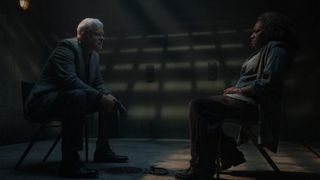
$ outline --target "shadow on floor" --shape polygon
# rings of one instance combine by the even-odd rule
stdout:
[[[154,166],[146,167],[139,167],[131,166],[127,164],[109,164],[109,167],[106,167],[98,166],[102,164],[94,163],[85,163],[88,167],[98,169],[100,173],[100,175],[105,176],[109,176],[118,177],[123,175],[128,176],[132,175],[136,177],[139,176],[143,176],[149,174],[153,175],[166,176],[173,176],[175,172],[175,171],[162,168],[155,168],[157,169],[152,168],[150,168]],[[59,177],[59,172],[60,162],[49,162],[45,163],[34,163],[36,164],[29,163],[29,164],[22,167],[17,171],[13,171],[10,173],[17,174],[23,174],[26,176],[32,176],[34,175],[38,177],[53,177],[51,178]]]
[[[17,171],[14,172],[18,172],[31,175],[34,174],[48,176],[58,176],[59,174],[59,172],[60,162],[56,161],[58,162],[51,161],[53,162],[39,163],[29,163],[29,164],[22,167]]]
[[[220,180],[230,180],[243,178],[247,178],[259,180],[320,180],[320,174],[316,173],[293,172],[283,171],[279,174],[272,171],[230,171],[228,172],[222,172],[221,175],[224,176],[228,175],[228,177],[221,177]],[[30,164],[27,166],[25,166],[18,171],[12,173],[21,173],[27,176],[32,176],[36,174],[37,176],[50,177],[54,178],[59,176],[59,162],[49,162],[42,164]],[[144,168],[136,167],[132,166],[120,165],[120,166],[109,168],[97,168],[100,172],[103,177],[116,177],[120,175],[126,175],[130,176],[132,175],[140,177],[139,179],[146,173]],[[164,177],[170,177],[170,176],[174,179],[175,170],[168,170],[168,174],[165,174]],[[91,163],[89,163],[89,167],[93,167]]]
[[[315,173],[295,172],[281,171],[283,172],[278,173],[270,171],[232,171],[228,172],[224,172],[221,174],[225,174],[230,175],[236,177],[250,177],[255,178],[258,180],[319,180],[320,178],[320,174]]]

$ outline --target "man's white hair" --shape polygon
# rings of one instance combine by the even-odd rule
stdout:
[[[77,30],[77,37],[81,36],[82,34],[86,32],[91,31],[94,29],[99,28],[103,28],[103,24],[99,19],[93,18],[87,18],[83,19],[78,25]]]

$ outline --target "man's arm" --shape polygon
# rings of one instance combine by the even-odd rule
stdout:
[[[95,57],[96,61],[97,59],[95,70],[95,81],[94,79],[93,87],[99,91],[99,96],[101,97],[100,101],[103,109],[106,111],[110,112],[111,111],[115,111],[117,107],[116,106],[116,102],[118,102],[118,101],[111,93],[111,91],[106,84],[102,76],[99,66],[100,62],[100,58],[99,57]],[[97,52],[92,55],[94,56],[98,56]]]
[[[106,95],[110,94],[111,92],[111,91],[106,84],[101,74],[101,72],[99,66],[100,61],[98,57],[97,59],[98,59],[97,65],[95,69],[95,79],[93,85],[93,87],[97,89],[100,92]]]
[[[55,50],[55,51],[49,60],[50,62],[53,66],[53,70],[56,76],[55,76],[59,86],[65,90],[82,89],[89,89],[95,91],[98,95],[98,91],[93,88],[84,82],[77,76],[76,71],[75,59],[75,55],[70,46],[67,42],[62,41]]]

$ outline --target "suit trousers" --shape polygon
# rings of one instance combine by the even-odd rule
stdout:
[[[83,128],[84,122],[87,118],[87,116],[99,111],[101,108],[100,102],[100,98],[96,94],[96,93],[91,90],[82,90],[76,89],[78,90],[71,90],[60,93],[57,98],[54,108],[55,113],[62,121],[62,152],[66,153],[71,152],[78,151],[83,149]],[[105,128],[106,123],[99,123],[99,125],[104,125],[104,127],[99,127],[99,131],[106,131],[106,126]],[[103,137],[98,136],[98,140],[101,139],[107,140],[107,137]],[[98,133],[104,136],[106,136],[106,133]]]
[[[232,156],[232,152],[236,149],[236,142],[230,137],[224,134],[222,130],[221,126],[225,118],[234,118],[238,120],[247,121],[257,119],[258,115],[258,111],[257,107],[244,101],[239,100],[231,98],[227,96],[219,95],[213,96],[200,98],[192,100],[189,104],[189,116],[191,143],[191,158],[190,163],[191,167],[213,171],[215,167],[214,161],[217,155],[217,151],[218,139],[221,135],[221,157],[228,156]]]

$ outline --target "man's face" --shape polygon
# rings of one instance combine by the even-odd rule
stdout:
[[[258,48],[262,45],[264,36],[264,32],[263,25],[260,21],[257,21],[253,28],[251,36],[250,35],[251,41],[251,46],[254,48]]]
[[[87,32],[85,39],[86,43],[85,43],[87,47],[89,50],[100,51],[102,49],[104,38],[104,32],[103,28],[93,28],[93,30],[89,32]]]

